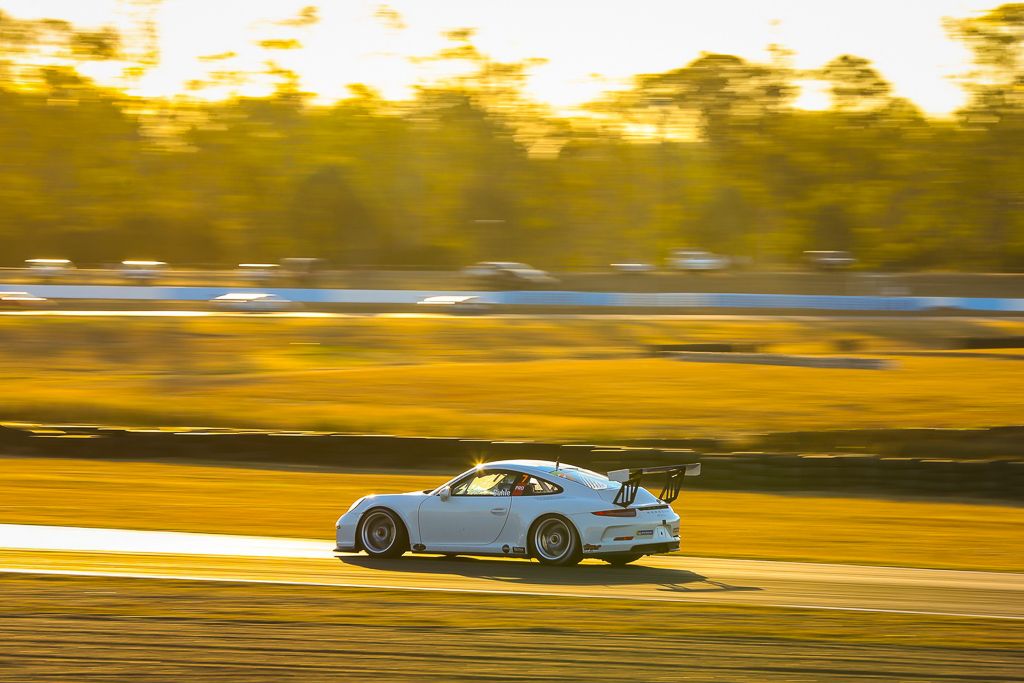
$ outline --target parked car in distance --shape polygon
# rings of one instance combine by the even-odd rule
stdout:
[[[240,263],[237,268],[237,274],[241,279],[262,284],[268,283],[280,275],[280,267],[278,264],[266,263]]]
[[[30,270],[32,274],[44,279],[53,279],[65,275],[76,267],[71,261],[67,259],[38,258],[25,260],[26,267]]]
[[[716,272],[728,269],[731,264],[729,257],[702,250],[692,249],[677,249],[672,251],[668,260],[669,267],[674,270],[688,272]]]
[[[520,268],[528,268],[525,264],[510,262],[478,262],[465,267],[461,271],[464,276],[472,278],[485,278],[493,276],[499,271],[503,269]]]
[[[417,302],[417,305],[423,305],[437,312],[441,312],[462,315],[483,314],[492,311],[493,305],[476,296],[447,295],[428,296]]]
[[[125,260],[120,263],[119,268],[122,276],[128,280],[148,282],[154,280],[163,272],[167,265],[166,263],[161,261],[139,260]]]
[[[848,268],[852,266],[856,263],[856,259],[847,251],[837,250],[816,250],[814,251],[805,251],[804,254],[805,261],[811,266],[820,270],[828,270]]]
[[[53,306],[52,302],[44,297],[34,295],[28,292],[20,291],[5,291],[0,293],[0,310],[27,310],[48,308]]]
[[[488,287],[519,289],[540,288],[557,284],[558,280],[546,272],[523,263],[511,262],[479,262],[463,269],[462,273]]]
[[[614,263],[610,264],[612,269],[619,273],[628,274],[640,274],[653,272],[657,269],[653,264],[642,262],[624,262],[622,263]]]
[[[278,295],[270,293],[244,292],[227,293],[210,300],[211,304],[221,310],[244,312],[277,312],[298,309],[298,304]]]

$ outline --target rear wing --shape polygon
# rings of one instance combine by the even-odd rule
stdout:
[[[632,505],[635,500],[643,476],[650,474],[667,474],[664,486],[658,497],[666,503],[672,503],[678,496],[681,490],[683,478],[687,476],[699,476],[701,472],[701,463],[696,463],[644,468],[636,468],[615,470],[607,473],[608,479],[612,481],[620,482],[622,485],[614,500],[615,504],[624,508]]]

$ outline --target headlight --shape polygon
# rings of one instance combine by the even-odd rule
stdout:
[[[350,512],[354,509],[361,503],[365,500],[365,496],[358,499],[351,504],[347,512]]]

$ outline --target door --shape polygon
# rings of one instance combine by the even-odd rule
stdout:
[[[467,475],[450,487],[450,495],[446,501],[437,495],[427,497],[419,507],[419,525],[421,541],[429,550],[435,547],[456,548],[485,547],[497,540],[508,518],[513,484],[521,474],[502,470],[482,470]]]

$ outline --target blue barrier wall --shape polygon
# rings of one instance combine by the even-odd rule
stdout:
[[[305,303],[368,304],[413,304],[428,296],[446,295],[477,296],[483,301],[499,305],[636,308],[770,309],[872,311],[924,311],[946,309],[986,312],[1024,312],[1024,299],[980,298],[748,294],[738,293],[632,293],[553,291],[508,291],[498,292],[332,289],[191,287],[55,285],[0,284],[0,291],[27,291],[50,299],[112,300],[204,302],[229,292],[262,292],[273,293],[293,301]]]

